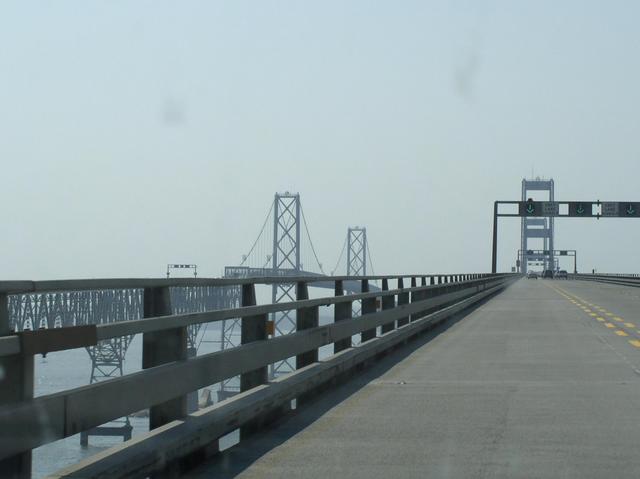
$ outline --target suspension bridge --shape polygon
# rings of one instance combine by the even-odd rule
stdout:
[[[234,279],[299,276],[318,277],[326,276],[312,239],[300,195],[286,192],[276,193],[256,238],[238,265],[224,267],[224,278]],[[65,291],[11,295],[8,302],[11,329],[17,332],[139,320],[143,315],[143,289],[103,289],[91,291]],[[241,287],[232,285],[199,288],[191,286],[173,287],[170,291],[173,314],[185,314],[236,308],[241,304]],[[101,341],[86,349],[91,363],[90,384],[124,375],[123,365],[133,336],[128,335]],[[373,269],[365,227],[349,227],[339,256],[331,273],[342,272],[349,276],[364,276]],[[214,343],[220,351],[237,347],[241,339],[241,318],[221,321],[218,338],[205,340],[207,324],[197,323],[187,327],[188,355],[194,357],[203,342]],[[296,327],[296,311],[281,311],[272,313],[273,335],[278,336],[293,333]],[[131,432],[130,422],[126,417],[120,421],[122,425],[95,428],[82,434],[81,443],[87,445],[89,435],[120,435],[129,439]],[[271,300],[273,304],[293,301],[295,297],[295,282],[271,284]],[[240,389],[239,378],[229,378],[219,384],[218,398],[223,399],[236,394]],[[295,370],[294,359],[289,358],[271,365],[270,376],[274,377]],[[361,285],[354,281],[345,281],[344,286],[346,293],[361,293]],[[319,281],[312,284],[318,288],[334,288],[333,283]],[[360,302],[354,301],[353,316],[360,314]],[[373,283],[369,289],[378,290]]]
[[[258,235],[238,264],[226,267],[223,278],[109,279],[54,281],[0,281],[0,472],[11,478],[30,478],[33,450],[79,434],[83,445],[94,435],[132,436],[128,417],[148,410],[148,431],[83,460],[64,465],[51,478],[147,477],[319,477],[347,475],[351,477],[474,477],[603,477],[638,477],[640,464],[631,445],[639,439],[637,429],[627,416],[639,412],[640,328],[637,320],[639,276],[584,274],[555,271],[570,250],[555,250],[553,218],[640,218],[640,202],[556,202],[552,180],[524,180],[521,200],[493,203],[492,273],[375,275],[365,227],[349,227],[335,268],[324,271],[297,193],[276,194]],[[38,355],[86,347],[93,364],[91,384],[34,397],[34,358]],[[505,217],[521,218],[522,241],[512,273],[497,273],[498,219]],[[142,370],[123,374],[123,357],[136,334],[142,339]],[[531,267],[541,263],[558,280],[531,281]],[[212,324],[218,335],[214,351],[197,351]],[[218,387],[217,402],[197,405],[196,393]],[[549,201],[533,201],[529,189],[549,194]],[[528,242],[543,241],[541,251]],[[258,302],[260,291],[271,297]]]

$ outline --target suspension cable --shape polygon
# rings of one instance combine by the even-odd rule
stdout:
[[[345,240],[343,243],[342,249],[337,262],[334,268],[331,273],[332,273],[333,276],[337,270],[346,248],[348,238],[346,237],[345,236]]]
[[[370,252],[368,238],[366,242],[367,254],[368,258],[371,269],[371,275],[374,276],[375,276],[374,268],[373,267],[373,263],[371,258],[371,254]]]
[[[262,236],[264,232],[269,219],[274,208],[274,202],[272,202],[271,206],[263,224],[260,232],[258,236],[254,242],[249,252],[243,259],[240,265],[241,266],[243,266],[254,250],[258,242]]]
[[[324,274],[324,272],[321,264],[316,253],[309,231],[308,226],[302,205],[300,205],[300,209],[302,214],[303,221],[307,235],[308,239],[309,237],[310,246],[321,273]]]

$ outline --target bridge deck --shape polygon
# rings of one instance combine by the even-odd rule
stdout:
[[[640,290],[585,282],[537,280],[522,280],[428,342],[426,337],[381,362],[364,375],[339,388],[278,427],[236,447],[194,472],[193,477],[240,477],[244,478],[413,477],[459,478],[464,477],[560,477],[640,477],[640,455],[636,454],[640,435],[637,419],[640,415],[640,349],[629,342],[640,339]],[[563,295],[559,289],[604,309],[586,312]]]

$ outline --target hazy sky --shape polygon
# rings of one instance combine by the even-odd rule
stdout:
[[[376,273],[487,271],[490,267],[492,204],[495,199],[519,199],[521,177],[535,175],[555,178],[558,200],[640,200],[640,151],[640,3],[632,1],[537,1],[533,2],[427,1],[65,1],[33,2],[4,0],[0,6],[0,209],[3,218],[0,239],[0,279],[34,279],[78,277],[162,276],[167,262],[195,262],[204,276],[219,276],[224,265],[237,264],[252,244],[276,191],[299,191],[319,257],[326,265],[335,263],[349,225],[366,225]],[[640,273],[640,220],[557,220],[556,247],[578,249],[581,268]],[[519,220],[506,220],[501,224],[500,269],[511,267],[519,245]]]

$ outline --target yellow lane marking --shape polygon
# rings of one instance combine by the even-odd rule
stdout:
[[[636,347],[640,348],[640,341],[638,340],[629,340],[629,343]]]
[[[605,320],[605,319],[601,317],[597,317],[596,319],[601,322],[604,322]]]
[[[609,317],[614,316],[613,313],[607,312],[604,314]]]
[[[630,328],[635,328],[635,324],[631,323],[627,323],[629,322],[623,324],[626,324],[624,325]]]
[[[624,321],[621,317],[617,316],[614,316],[613,319],[617,321]]]
[[[594,317],[598,316],[597,315],[596,313],[589,313],[589,316]]]
[[[617,330],[616,332],[615,330],[615,334],[619,335],[617,336],[621,336],[625,337],[629,335],[625,332],[621,330]]]
[[[615,321],[619,322],[623,322],[625,321],[620,318],[613,318]]]
[[[615,328],[615,325],[614,325],[610,323],[605,323],[605,326],[608,328]]]

